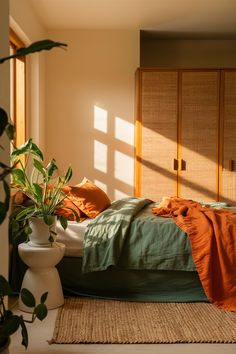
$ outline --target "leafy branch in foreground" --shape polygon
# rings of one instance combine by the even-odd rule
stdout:
[[[48,293],[47,292],[42,295],[39,304],[36,304],[36,301],[32,293],[28,290],[24,288],[22,289],[20,294],[22,302],[27,306],[33,309],[31,319],[27,320],[21,315],[12,314],[14,313],[5,307],[4,300],[5,296],[13,295],[13,292],[7,280],[0,274],[0,347],[6,340],[8,338],[20,328],[21,328],[22,339],[22,343],[27,349],[28,345],[28,334],[25,322],[26,323],[33,323],[38,318],[41,322],[47,315],[48,311],[45,302],[46,302]]]

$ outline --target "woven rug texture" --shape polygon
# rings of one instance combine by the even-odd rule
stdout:
[[[128,343],[236,343],[236,313],[222,310],[208,303],[156,303],[134,302],[84,298],[67,298],[64,305],[58,310],[53,336],[51,343],[113,343],[121,344]]]

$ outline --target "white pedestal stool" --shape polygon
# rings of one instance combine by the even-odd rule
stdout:
[[[49,247],[35,247],[31,246],[27,243],[21,243],[18,247],[19,255],[25,264],[29,267],[24,276],[21,288],[26,288],[31,291],[35,298],[37,305],[40,301],[41,295],[46,292],[48,292],[48,296],[45,304],[49,310],[63,305],[64,299],[60,278],[57,270],[55,266],[63,257],[65,250],[65,245],[61,243],[55,242]],[[19,307],[21,311],[32,312],[34,309],[27,307],[19,298]]]

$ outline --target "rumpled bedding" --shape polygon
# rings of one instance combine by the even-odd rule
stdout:
[[[194,201],[175,197],[169,199],[164,207],[153,207],[153,213],[158,217],[162,216],[170,218],[187,234],[191,243],[192,253],[195,265],[205,292],[209,300],[218,307],[227,310],[236,311],[236,215],[232,210],[222,209],[214,209],[208,206],[204,206]]]
[[[137,198],[126,198],[114,202],[104,211],[89,223],[85,232],[83,261],[82,268],[83,273],[106,270],[109,266],[115,266],[124,269],[147,270],[165,270],[196,271],[192,256],[190,243],[188,238],[185,233],[177,226],[173,220],[161,217],[157,217],[152,213],[152,209],[156,204],[147,199]]]

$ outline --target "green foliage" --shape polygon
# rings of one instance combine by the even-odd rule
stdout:
[[[48,39],[44,40],[43,40],[35,42],[28,46],[29,47],[19,48],[16,52],[16,54],[2,58],[0,58],[0,64],[4,63],[7,60],[12,59],[18,57],[22,57],[32,53],[39,52],[43,50],[50,50],[55,47],[60,47],[62,48],[67,46],[67,44],[62,43],[53,41]]]
[[[14,226],[14,230],[21,230],[20,225],[23,225],[24,231],[28,234],[30,234],[31,230],[28,225],[30,217],[38,217],[43,219],[45,223],[49,226],[53,224],[57,209],[62,207],[63,200],[67,196],[63,191],[63,187],[68,183],[72,176],[72,170],[70,166],[64,175],[58,173],[58,168],[55,159],[53,159],[44,167],[44,157],[41,151],[35,143],[30,138],[28,141],[18,148],[14,149],[11,155],[12,163],[18,166],[12,170],[13,181],[12,186],[16,191],[20,191],[26,195],[29,199],[28,204],[18,206],[17,212],[11,220]],[[67,220],[63,217],[59,217],[59,220],[64,230],[67,226]],[[49,241],[53,243],[54,237],[54,232],[49,227]],[[73,210],[76,220],[80,220],[78,214]],[[25,165],[22,164],[21,157],[25,156]]]
[[[13,294],[13,292],[7,280],[0,274],[0,346],[5,342],[7,338],[11,336],[14,333],[21,327],[22,343],[27,349],[28,345],[28,337],[27,328],[25,323],[33,323],[38,318],[41,322],[47,315],[47,308],[45,304],[47,298],[48,292],[42,294],[39,304],[36,304],[36,301],[32,293],[28,290],[24,288],[22,289],[20,294],[22,302],[27,306],[33,309],[31,319],[29,320],[24,319],[22,315],[17,315],[13,314],[11,310],[6,309],[4,302],[4,297]]]

